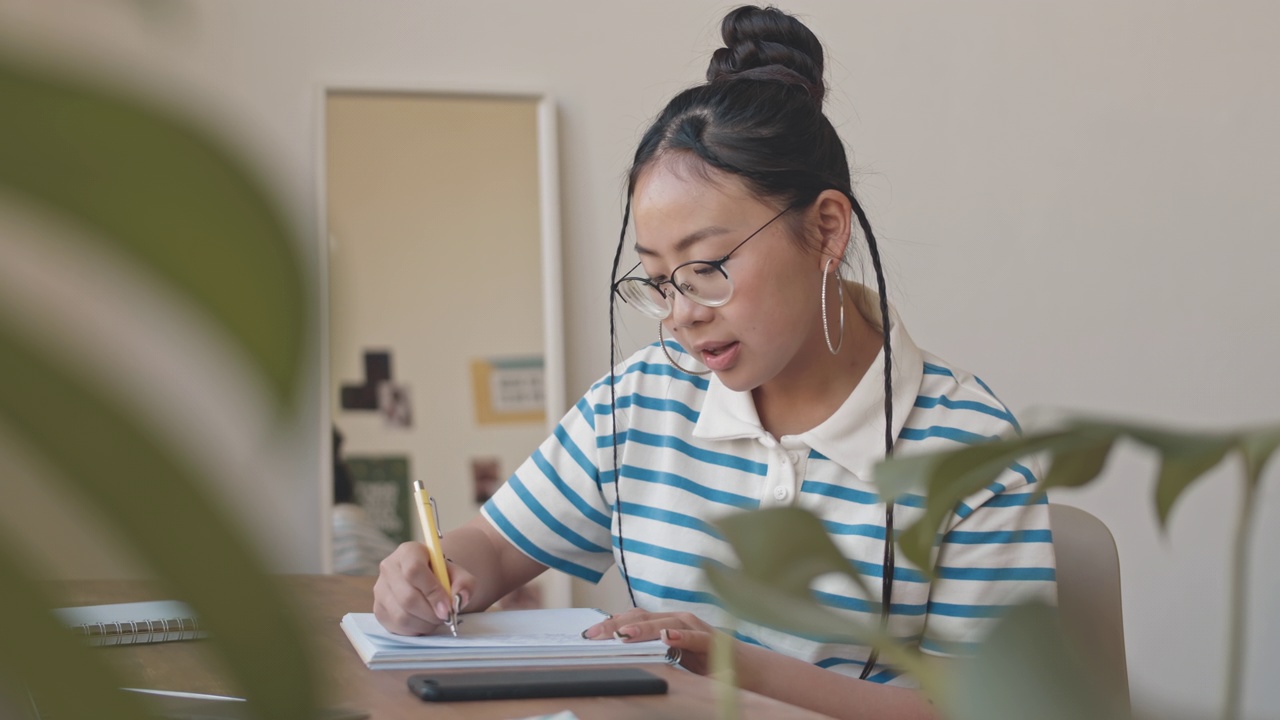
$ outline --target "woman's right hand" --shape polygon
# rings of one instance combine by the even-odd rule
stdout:
[[[435,576],[427,549],[422,543],[405,542],[380,563],[378,578],[374,586],[374,616],[385,628],[394,633],[405,635],[421,635],[430,634],[447,621],[455,599],[450,598]],[[465,607],[475,585],[475,577],[449,560],[447,568],[458,609]]]

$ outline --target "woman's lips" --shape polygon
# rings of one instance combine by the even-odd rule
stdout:
[[[713,371],[723,371],[732,366],[738,357],[740,350],[740,345],[737,341],[722,345],[708,346],[701,349],[700,353],[703,364]]]

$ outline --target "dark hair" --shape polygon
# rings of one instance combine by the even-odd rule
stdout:
[[[332,445],[333,481],[333,500],[335,504],[350,503],[355,503],[354,488],[349,469],[343,457],[342,448],[344,437],[335,425],[332,429]]]
[[[660,158],[679,154],[691,159],[690,168],[713,168],[738,177],[757,195],[774,200],[778,207],[806,207],[823,191],[834,189],[848,197],[863,234],[877,278],[885,355],[886,451],[892,449],[890,325],[886,290],[878,247],[867,216],[852,191],[850,172],[844,147],[834,127],[822,112],[824,56],[820,41],[802,22],[778,9],[744,6],[727,13],[720,26],[725,46],[713,53],[707,72],[707,82],[677,94],[642,136],[629,172],[623,221],[612,265],[610,288],[617,279],[630,214],[632,197],[639,175]],[[610,296],[611,368],[616,364],[614,298]]]
[[[740,177],[756,194],[778,201],[779,206],[808,205],[821,191],[833,188],[851,195],[849,168],[841,139],[822,111],[823,89],[823,49],[814,34],[797,20],[773,8],[741,7],[727,14],[720,29],[726,46],[715,51],[707,70],[707,83],[684,91],[674,97],[642,137],[628,176],[628,198],[633,192],[639,175],[657,159],[675,153],[688,153],[712,168]]]
[[[623,222],[613,262],[610,289],[616,283],[636,184],[641,173],[661,158],[685,156],[694,172],[712,168],[740,178],[757,196],[775,201],[777,207],[806,207],[824,191],[834,189],[847,196],[863,233],[877,278],[883,332],[886,455],[891,454],[893,441],[890,319],[880,256],[869,221],[852,191],[850,172],[843,144],[821,107],[825,93],[823,48],[814,33],[797,19],[773,7],[742,6],[727,13],[720,26],[725,46],[713,52],[705,83],[681,92],[670,101],[642,137],[629,172]],[[620,567],[634,603],[623,547],[616,422],[613,433],[616,510],[618,514]],[[892,580],[892,503],[886,510],[885,588],[882,612],[888,612]],[[610,292],[611,374],[616,364],[615,300]],[[610,375],[611,413],[616,421],[616,376]],[[864,668],[864,675],[875,663],[874,653]]]

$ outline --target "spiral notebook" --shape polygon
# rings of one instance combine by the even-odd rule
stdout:
[[[569,608],[486,612],[463,615],[458,627],[459,637],[453,637],[448,630],[427,636],[402,636],[389,632],[369,613],[350,613],[342,618],[341,627],[369,669],[441,669],[653,663],[668,662],[668,647],[659,640],[625,643],[615,639],[587,640],[581,637],[582,631],[608,616],[601,611],[589,608]]]
[[[156,601],[94,605],[53,609],[53,613],[61,622],[77,633],[86,637],[91,645],[122,645],[167,642],[204,638],[207,634],[202,630],[193,610],[185,603],[174,600]]]

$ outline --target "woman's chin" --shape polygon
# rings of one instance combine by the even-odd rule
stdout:
[[[730,390],[737,392],[747,392],[753,390],[761,384],[758,378],[754,378],[740,367],[734,367],[723,371],[713,371],[720,383]]]

